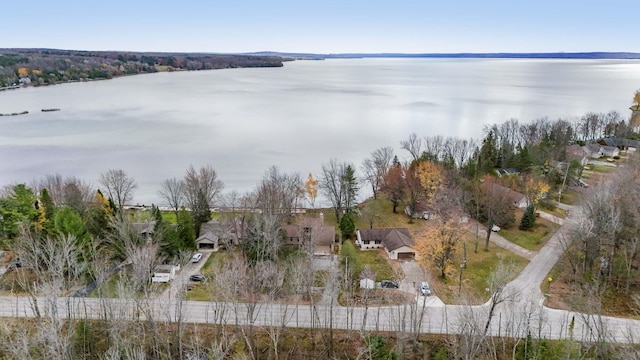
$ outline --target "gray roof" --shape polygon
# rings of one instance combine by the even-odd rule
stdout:
[[[415,247],[415,242],[412,238],[407,228],[382,228],[378,229],[360,229],[358,230],[363,241],[381,241],[385,248],[389,251],[393,251],[404,246],[411,247]]]
[[[299,238],[304,229],[309,229],[315,236],[314,243],[317,245],[327,245],[332,244],[335,240],[335,227],[331,226],[323,225],[321,218],[305,217],[300,222],[300,224],[291,224],[283,225],[282,228],[286,234],[286,237],[291,238]]]

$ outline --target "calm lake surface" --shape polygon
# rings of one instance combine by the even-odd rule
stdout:
[[[545,116],[552,118],[577,118],[588,112],[607,112],[615,109],[627,118],[634,92],[640,87],[640,61],[610,60],[438,59],[340,59],[336,60],[287,62],[283,68],[238,69],[148,74],[95,82],[67,84],[0,92],[0,113],[29,111],[29,115],[0,117],[0,186],[39,179],[48,174],[58,173],[66,177],[73,175],[95,184],[100,173],[112,168],[121,168],[139,182],[134,201],[147,204],[161,202],[157,194],[161,181],[171,177],[181,177],[188,166],[212,165],[225,185],[225,191],[249,191],[258,183],[269,166],[275,165],[284,171],[318,175],[321,165],[332,158],[353,163],[358,169],[364,158],[377,148],[392,145],[401,160],[409,155],[398,148],[399,142],[413,132],[421,136],[439,135],[482,138],[484,125],[502,122],[514,118],[525,121]],[[40,112],[45,108],[61,108],[60,112]]]

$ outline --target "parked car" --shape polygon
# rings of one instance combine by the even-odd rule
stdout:
[[[577,185],[583,187],[588,188],[589,186],[586,182],[581,179],[578,179],[577,181]]]
[[[399,288],[399,284],[397,282],[390,280],[382,280],[381,283],[381,287],[384,288],[395,288],[395,289]]]
[[[202,275],[198,274],[194,274],[189,277],[189,280],[195,282],[203,282],[207,279]]]
[[[499,226],[494,224],[491,229],[491,231],[496,232],[498,232],[502,229]]]
[[[420,293],[424,296],[430,296],[432,293],[429,283],[427,281],[423,281],[420,285]]]
[[[19,258],[14,261],[10,262],[6,267],[6,270],[9,271],[17,269],[22,267],[22,263],[20,259],[21,258]]]
[[[201,260],[202,256],[202,254],[200,253],[195,253],[192,258],[191,261],[193,263],[197,263]]]

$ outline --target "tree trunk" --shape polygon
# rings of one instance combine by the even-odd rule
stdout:
[[[492,225],[490,224],[488,225],[487,226],[486,233],[487,233],[485,241],[485,246],[484,250],[487,251],[489,251],[489,245],[491,233],[492,229],[491,231]]]

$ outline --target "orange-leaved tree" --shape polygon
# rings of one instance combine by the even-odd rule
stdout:
[[[305,183],[305,188],[307,195],[308,198],[312,208],[316,207],[315,206],[315,201],[317,197],[317,192],[318,180],[313,178],[313,176],[311,172],[310,172],[307,179]]]
[[[432,221],[429,221],[429,225],[423,237],[418,240],[416,245],[419,256],[419,262],[426,268],[434,267],[438,269],[442,278],[446,277],[447,272],[451,270],[454,262],[454,257],[464,233],[463,225],[456,221],[446,221],[446,219],[437,218]]]

